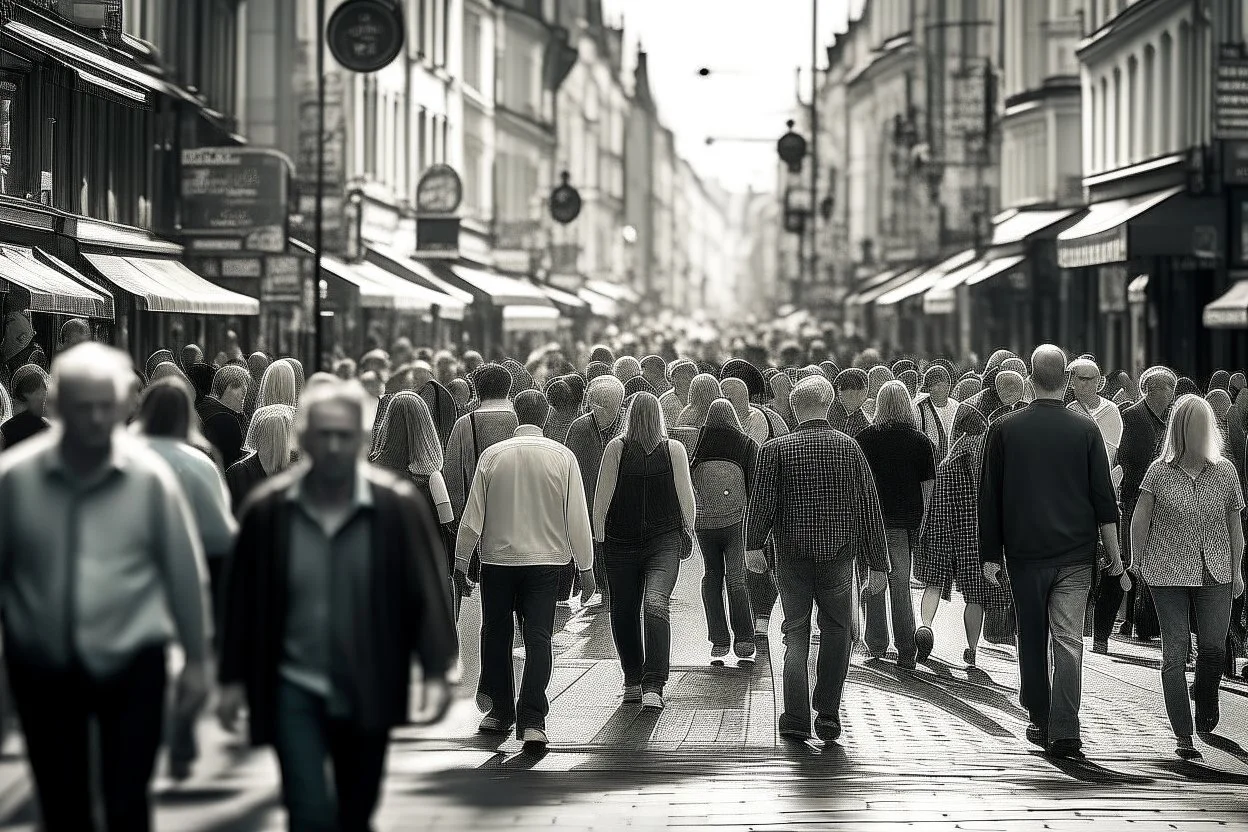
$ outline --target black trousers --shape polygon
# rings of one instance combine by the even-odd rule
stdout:
[[[496,566],[483,563],[482,578],[481,672],[478,692],[490,700],[490,714],[506,721],[516,720],[518,735],[528,728],[544,730],[549,704],[546,694],[553,668],[552,640],[557,589],[563,566]],[[525,660],[518,700],[515,693],[513,666],[513,615],[518,615],[525,646]]]
[[[92,719],[98,724],[101,788],[108,832],[147,832],[151,829],[150,782],[162,736],[167,681],[166,652],[162,645],[140,649],[121,670],[105,678],[95,678],[83,669],[51,670],[26,661],[10,649],[7,658],[12,691],[24,732],[29,762],[38,792],[44,832],[91,832],[97,828],[93,817],[89,729]]]

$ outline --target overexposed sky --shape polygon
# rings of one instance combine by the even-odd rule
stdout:
[[[733,191],[773,189],[777,163],[774,142],[785,130],[785,122],[796,105],[799,64],[803,100],[809,99],[811,47],[812,0],[603,0],[609,21],[624,19],[626,48],[625,65],[631,78],[634,55],[639,41],[648,54],[651,86],[663,120],[676,136],[678,151],[704,178],[716,179]],[[860,7],[863,0],[818,0],[819,67],[826,66],[825,46],[831,43],[833,33],[844,30],[849,6]],[[735,138],[767,138],[767,142],[731,142]],[[706,66],[713,72],[709,77],[699,77],[698,68]],[[708,135],[718,140],[710,147],[704,143]]]

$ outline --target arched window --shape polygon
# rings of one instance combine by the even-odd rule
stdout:
[[[1178,120],[1175,116],[1173,108],[1174,94],[1173,39],[1168,31],[1161,36],[1160,59],[1155,83],[1159,94],[1159,103],[1156,130],[1158,141],[1156,152],[1160,154],[1173,151],[1176,147],[1175,124]]]
[[[1152,158],[1160,153],[1159,142],[1159,124],[1163,122],[1166,111],[1150,105],[1141,115],[1143,120],[1141,140],[1143,144],[1142,154],[1144,158]],[[1156,82],[1156,49],[1150,42],[1144,49],[1143,69],[1140,78],[1142,85],[1149,89],[1149,105],[1156,103],[1160,87]]]

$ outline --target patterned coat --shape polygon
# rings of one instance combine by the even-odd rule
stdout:
[[[977,504],[985,435],[973,436],[964,434],[954,444],[946,458],[939,464],[930,506],[923,523],[914,555],[914,575],[926,585],[942,587],[942,597],[949,601],[954,581],[967,603],[978,604],[987,608],[1004,608],[1012,605],[1012,597],[1004,569],[1000,576],[1002,587],[994,587],[983,578],[979,552]]]

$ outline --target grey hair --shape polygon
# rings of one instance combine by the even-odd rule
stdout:
[[[1139,386],[1142,393],[1146,394],[1154,389],[1153,384],[1155,379],[1160,378],[1164,379],[1172,389],[1177,386],[1178,378],[1176,374],[1167,367],[1158,365],[1148,368],[1141,374],[1140,379]]]
[[[835,398],[835,391],[831,383],[821,376],[813,376],[802,380],[793,387],[789,395],[790,407],[796,412],[800,410],[805,411],[821,407],[825,410],[830,407]]]
[[[1066,390],[1068,379],[1066,354],[1057,346],[1050,344],[1042,344],[1033,353],[1031,363],[1031,379],[1036,389],[1048,393],[1060,392]]]
[[[330,403],[344,403],[355,409],[358,417],[356,421],[362,428],[364,407],[367,393],[357,381],[338,381],[321,383],[305,391],[296,413],[295,422],[295,432],[301,443],[308,430],[311,413],[317,406]]]
[[[876,398],[876,407],[874,423],[882,425],[902,425],[913,428],[917,426],[913,406],[907,389],[902,382],[894,380],[886,382],[881,388]]]
[[[624,385],[613,375],[606,375],[597,377],[591,381],[587,389],[587,402],[606,403],[600,397],[608,392],[617,398],[619,403],[623,402],[625,391]]]
[[[111,381],[115,386],[118,404],[126,398],[135,382],[133,364],[129,356],[120,350],[97,342],[83,342],[61,353],[52,363],[50,392],[54,399],[61,384],[67,380],[88,381]]]

